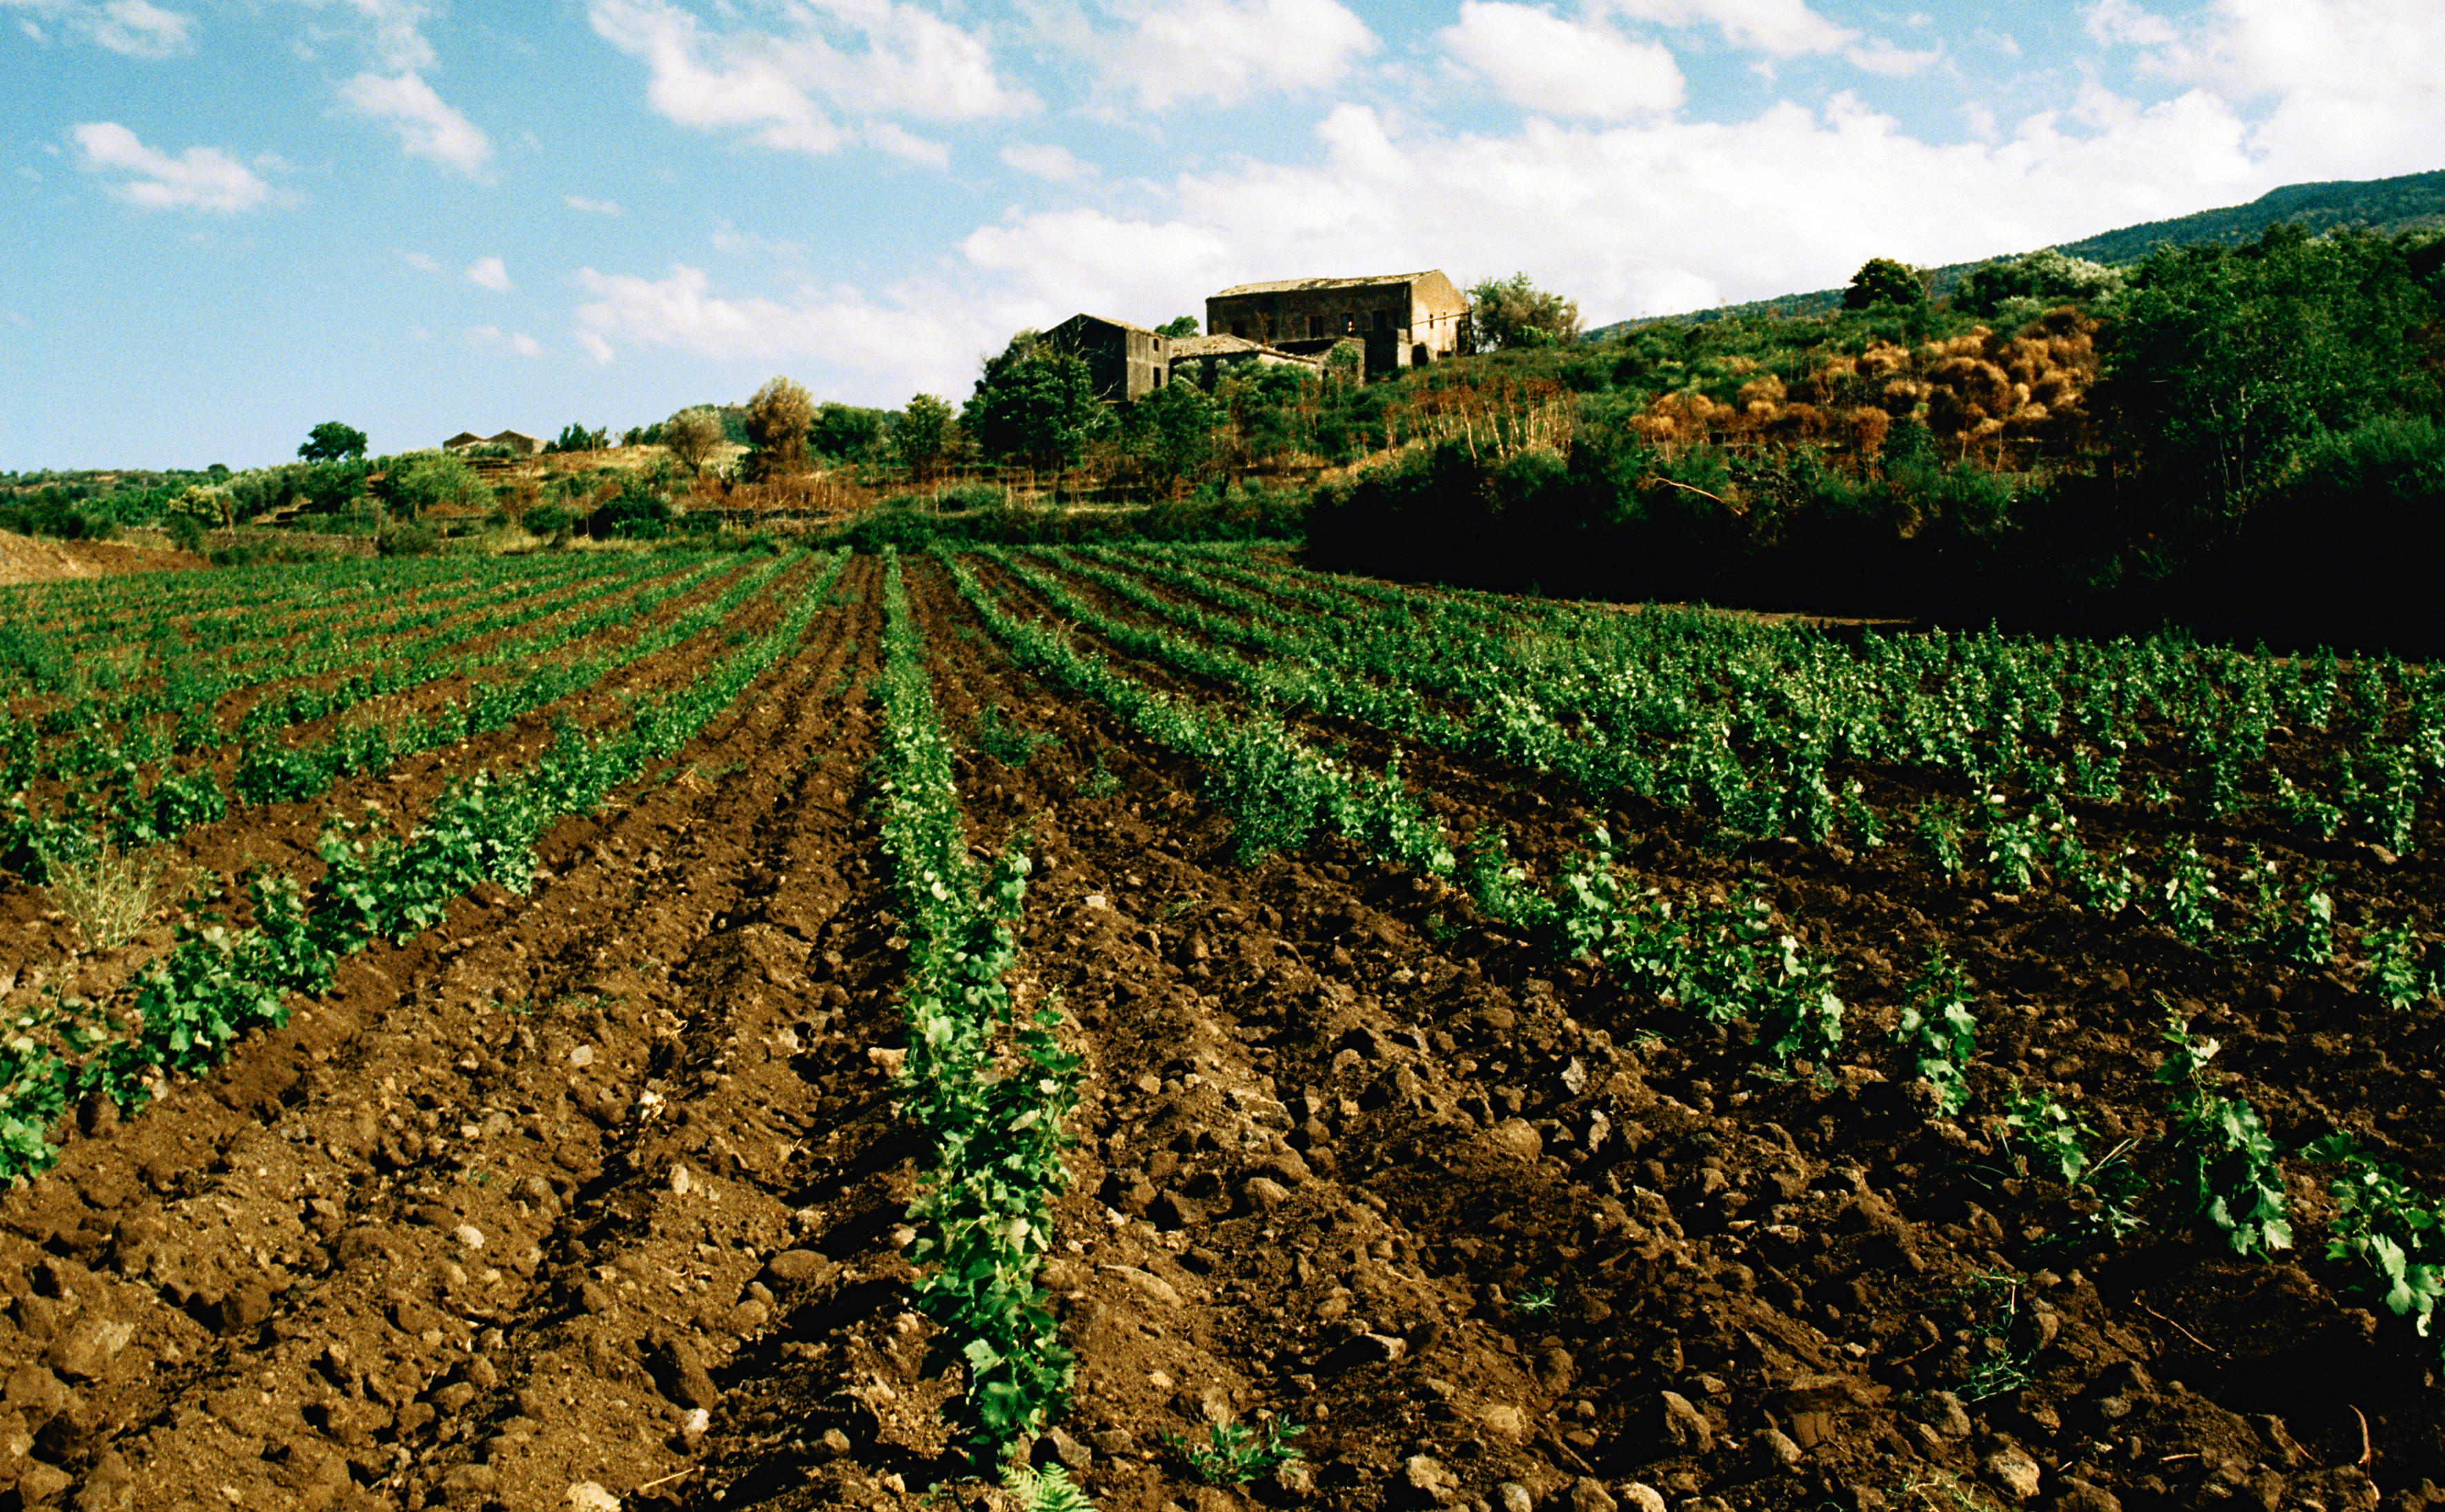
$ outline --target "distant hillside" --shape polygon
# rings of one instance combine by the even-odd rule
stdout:
[[[2316,233],[2354,226],[2388,233],[2419,229],[2445,229],[2445,170],[2374,180],[2309,183],[2280,187],[2249,203],[2116,230],[2057,246],[2065,253],[2112,265],[2137,262],[2158,246],[2207,243],[2236,245],[2255,240],[2270,225],[2289,220]],[[1843,290],[1839,288],[1782,296],[1681,314],[1624,321],[1588,332],[1588,339],[1598,340],[1655,320],[1705,320],[1820,314],[1839,308]],[[1944,296],[1982,260],[1929,269],[1934,295]]]

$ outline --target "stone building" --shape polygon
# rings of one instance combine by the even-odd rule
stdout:
[[[1150,329],[1124,322],[1078,313],[1043,333],[1046,343],[1086,359],[1097,395],[1117,402],[1132,402],[1165,384],[1168,377],[1168,339]]]
[[[1173,381],[1190,382],[1210,392],[1218,380],[1227,369],[1287,365],[1312,371],[1320,366],[1319,358],[1290,353],[1243,337],[1222,334],[1169,339],[1169,368]]]
[[[485,437],[470,432],[463,432],[450,438],[442,443],[442,449],[449,452],[461,452],[476,446],[496,444],[508,447],[513,453],[522,456],[536,455],[543,443],[535,437],[506,430],[494,436]]]
[[[1441,271],[1368,277],[1283,280],[1237,286],[1207,297],[1207,336],[1235,336],[1295,355],[1320,357],[1344,338],[1358,341],[1364,346],[1366,371],[1372,375],[1469,352],[1468,300]]]

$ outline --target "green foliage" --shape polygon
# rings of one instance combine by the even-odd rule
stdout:
[[[1058,1462],[1037,1470],[1027,1464],[1025,1460],[1015,1454],[1004,1463],[1001,1488],[1018,1500],[1023,1512],[1094,1512],[1092,1503]]]
[[[2054,1096],[2024,1090],[2016,1081],[2011,1088],[2001,1122],[2003,1133],[2025,1146],[2028,1153],[2015,1157],[2015,1167],[2026,1175],[2034,1165],[2039,1174],[2072,1190],[2079,1220],[2074,1230],[2104,1239],[2118,1239],[2141,1225],[2136,1205],[2145,1188],[2127,1158],[2134,1142],[2127,1141],[2099,1155],[2091,1152],[2098,1132]]]
[[[577,453],[603,450],[608,446],[608,432],[604,429],[587,429],[582,423],[573,421],[564,427],[555,439],[546,443],[543,449],[546,453]]]
[[[196,1073],[211,1069],[224,1056],[230,1044],[252,1029],[280,1027],[289,1017],[284,991],[249,974],[243,938],[217,926],[184,930],[171,951],[147,972],[136,996],[135,1009],[142,1023],[140,1045],[151,1061]]]
[[[817,417],[814,401],[803,385],[778,375],[765,383],[749,401],[742,418],[750,448],[743,472],[750,480],[786,475],[802,470],[807,462],[808,439]]]
[[[2352,1135],[2339,1130],[2311,1145],[2306,1152],[2311,1160],[2341,1167],[2328,1188],[2338,1206],[2325,1252],[2331,1261],[2355,1261],[2364,1267],[2386,1306],[2398,1316],[2411,1316],[2419,1336],[2428,1338],[2438,1298],[2445,1294],[2445,1210],[2410,1185],[2400,1168],[2379,1162],[2366,1153]]]
[[[1060,745],[1059,737],[1048,732],[1024,730],[1011,725],[999,704],[982,705],[976,716],[972,733],[976,748],[1007,768],[1023,769],[1038,751]]]
[[[2362,941],[2366,961],[2362,987],[2398,1013],[2445,990],[2445,954],[2421,940],[2409,921],[2394,926],[2369,929]]]
[[[459,457],[441,452],[417,453],[392,461],[379,487],[379,495],[392,513],[411,520],[431,510],[446,507],[474,512],[490,507],[493,494],[470,465]]]
[[[1192,383],[1169,383],[1129,407],[1123,420],[1124,441],[1168,492],[1176,494],[1194,486],[1208,474],[1219,453],[1219,429],[1225,416],[1221,406]]]
[[[1483,352],[1572,345],[1579,338],[1580,319],[1577,302],[1536,286],[1523,271],[1504,279],[1487,278],[1467,289],[1471,339],[1476,349]]]
[[[700,405],[681,410],[663,421],[660,428],[660,442],[679,463],[699,473],[729,438],[722,419],[712,407]]]
[[[1013,459],[1041,471],[1057,471],[1076,464],[1089,442],[1111,424],[1109,409],[1096,395],[1088,363],[1080,356],[1047,345],[1036,331],[1023,330],[1016,335],[1002,353],[988,359],[962,413],[961,423],[988,457]]]
[[[2171,1090],[2172,1127],[2186,1166],[2186,1192],[2194,1212],[2220,1231],[2235,1254],[2267,1258],[2292,1245],[2286,1196],[2276,1148],[2258,1113],[2246,1099],[2225,1096],[2214,1090],[2209,1064],[2219,1048],[2217,1040],[2193,1037],[2177,1011],[2169,1009],[2163,1038],[2172,1050],[2155,1075]]]
[[[2107,266],[2049,248],[2020,256],[1988,261],[1962,277],[1951,295],[1955,308],[1989,318],[2016,301],[2033,306],[2067,302],[2092,303],[2119,291],[2124,282],[2122,275]]]
[[[1933,1088],[1938,1114],[1949,1117],[1963,1111],[1970,1097],[1966,1072],[1976,1054],[1976,1027],[1969,987],[1958,966],[1938,947],[1932,948],[1920,974],[1908,987],[1909,997],[1896,1022],[1895,1037],[1913,1052],[1917,1072]]]
[[[2221,896],[2210,868],[2193,845],[2188,844],[2174,857],[2168,878],[2161,890],[2167,923],[2178,938],[2194,946],[2204,946],[2216,931],[2216,905]]]
[[[2435,379],[2422,371],[2414,335],[2434,314],[2434,304],[2413,279],[2400,249],[2379,237],[2346,234],[2314,241],[2296,230],[2278,225],[2249,249],[2197,247],[2156,253],[2137,270],[2120,304],[2112,364],[2101,398],[2114,414],[2119,438],[2163,489],[2182,491],[2207,519],[2231,519],[2257,503],[2323,433],[2344,430],[2406,405],[2433,411],[2439,398]]]
[[[968,1379],[962,1406],[971,1446],[981,1465],[1000,1463],[1012,1440],[1037,1432],[1067,1402],[1074,1363],[1035,1279],[1054,1236],[1053,1204],[1068,1183],[1061,1153],[1074,1142],[1065,1124],[1075,1106],[1081,1060],[1058,1042],[1056,1012],[1022,1013],[1005,980],[1018,960],[1016,932],[1030,864],[1015,848],[983,878],[971,859],[957,802],[951,751],[932,698],[924,652],[894,552],[886,561],[885,749],[877,769],[884,802],[883,843],[913,939],[904,1001],[909,1041],[900,1078],[905,1111],[932,1146],[931,1170],[910,1213],[923,1226],[911,1257],[924,1270],[916,1305],[942,1329],[931,1349],[936,1365],[961,1364]]]
[[[1156,327],[1156,334],[1174,339],[1196,337],[1200,332],[1200,322],[1197,316],[1184,314],[1167,322]]]
[[[1228,1421],[1209,1426],[1207,1446],[1198,1446],[1178,1432],[1166,1433],[1165,1440],[1191,1475],[1207,1484],[1221,1486],[1245,1485],[1283,1463],[1303,1457],[1292,1441],[1304,1431],[1303,1426],[1276,1418],[1266,1422],[1262,1434],[1248,1426]]]
[[[364,457],[369,445],[366,434],[335,420],[315,424],[310,431],[308,439],[299,446],[296,454],[308,464]]]
[[[1842,308],[1854,310],[1869,309],[1881,305],[1903,307],[1925,305],[1928,291],[1917,271],[1894,259],[1879,257],[1871,259],[1855,273],[1842,297]]]
[[[889,431],[890,444],[894,457],[919,479],[934,476],[956,453],[959,414],[945,400],[932,394],[921,393],[913,396]]]

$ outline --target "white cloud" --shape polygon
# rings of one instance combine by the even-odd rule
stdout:
[[[1319,128],[1325,160],[1312,165],[1251,163],[1175,181],[1170,219],[1138,219],[1076,210],[1029,215],[973,233],[961,246],[971,262],[1045,310],[1090,309],[1144,322],[1227,283],[1270,277],[1363,274],[1440,266],[1462,283],[1523,266],[1539,282],[1572,293],[1594,322],[1838,285],[1869,255],[1935,264],[2032,247],[2196,208],[2203,196],[2256,191],[2243,121],[2220,101],[2198,91],[2149,108],[2093,90],[2075,110],[2027,119],[1998,143],[1930,144],[1846,95],[1817,111],[1786,103],[1741,123],[1661,120],[1598,130],[1533,119],[1507,136],[1396,129],[1367,106],[1338,106]],[[1455,218],[1445,201],[1416,193],[1424,181],[1469,184],[1472,213]]]
[[[190,51],[194,46],[195,18],[188,14],[162,9],[140,0],[106,0],[92,31],[94,40],[109,49],[139,58],[160,59]]]
[[[578,340],[600,364],[613,362],[620,346],[667,347],[716,358],[818,357],[875,375],[892,385],[959,397],[967,390],[981,351],[999,348],[1017,326],[1051,324],[1045,313],[1002,300],[980,302],[949,297],[942,290],[907,289],[880,301],[855,289],[802,288],[783,298],[719,294],[702,270],[678,263],[660,280],[581,269],[577,278],[592,300],[574,310]]]
[[[574,195],[565,196],[565,203],[571,209],[589,214],[610,216],[617,216],[624,214],[623,208],[615,202]]]
[[[193,51],[196,19],[191,14],[156,6],[140,0],[0,0],[0,7],[23,12],[19,28],[37,44],[47,43],[48,35],[41,23],[45,21],[109,49],[138,59],[159,60]]]
[[[1558,117],[1612,121],[1674,110],[1683,103],[1686,84],[1670,51],[1658,44],[1630,41],[1606,26],[1567,20],[1543,8],[1488,0],[1463,0],[1459,24],[1441,32],[1438,39],[1450,56],[1521,108]]]
[[[757,143],[782,150],[826,155],[857,139],[899,156],[939,166],[947,162],[947,150],[906,131],[887,117],[949,123],[1013,116],[1038,108],[1034,96],[1000,80],[986,38],[900,0],[806,0],[787,11],[787,31],[713,31],[693,11],[665,0],[593,0],[588,15],[599,37],[649,67],[648,101],[658,112],[678,124],[704,130],[745,129]],[[864,123],[845,128],[835,115]]]
[[[1057,144],[1026,142],[1014,142],[1003,147],[999,154],[999,160],[1011,168],[1055,183],[1076,184],[1090,182],[1098,177],[1098,170]]]
[[[1904,49],[1885,39],[1879,38],[1843,49],[1845,58],[1862,70],[1881,77],[1895,78],[1913,77],[1933,65],[1942,56],[1942,48]]]
[[[2095,0],[2083,9],[2083,28],[2090,37],[2102,45],[2150,47],[2163,46],[2176,41],[2178,34],[2169,22],[2131,0]]]
[[[79,149],[79,165],[89,172],[128,175],[109,186],[109,192],[128,203],[151,210],[180,209],[233,214],[256,208],[274,197],[271,186],[241,161],[219,149],[196,146],[175,158],[145,146],[132,131],[117,122],[88,122],[74,126],[69,134]]]
[[[1712,26],[1732,45],[1782,57],[1834,51],[1853,40],[1857,33],[1814,11],[1803,0],[1613,0],[1610,9],[1633,19],[1667,26]]]
[[[439,0],[296,0],[304,8],[320,13],[336,9],[361,25],[363,42],[383,71],[395,74],[420,71],[434,66],[438,56],[423,31],[424,25],[439,16],[444,8]],[[327,35],[309,32],[309,40],[328,40]]]
[[[1087,41],[1103,65],[1108,87],[1135,95],[1142,106],[1158,111],[1181,103],[1234,104],[1259,93],[1317,91],[1340,84],[1356,59],[1375,52],[1379,41],[1357,16],[1335,0],[1129,0],[1113,7],[1131,29],[1122,38],[1098,36]]]
[[[2220,99],[2272,103],[2249,135],[2269,183],[2429,171],[2437,167],[2436,142],[2445,139],[2445,77],[2434,61],[2445,53],[2445,7],[2383,0],[2217,0],[2196,18],[2179,27],[2125,0],[2100,0],[2087,12],[2088,30],[2101,41],[2142,48],[2145,66],[2165,77],[2213,90]]]
[[[506,292],[513,287],[502,258],[498,256],[487,256],[479,259],[465,270],[464,276],[471,282],[484,289],[496,292]]]
[[[414,251],[403,251],[401,255],[410,266],[430,274],[440,274],[443,271],[442,265],[429,254]]]
[[[364,72],[344,83],[339,91],[342,102],[360,116],[385,125],[399,138],[407,156],[426,158],[472,178],[482,179],[495,153],[488,135],[442,100],[420,75],[410,71],[393,78]]]
[[[480,325],[469,327],[467,337],[470,345],[480,349],[506,350],[524,359],[541,356],[543,348],[540,344],[525,332],[505,332],[495,326]]]

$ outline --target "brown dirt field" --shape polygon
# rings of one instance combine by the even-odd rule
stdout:
[[[1327,844],[1243,869],[1189,767],[1011,664],[931,562],[906,564],[975,842],[1034,856],[1017,995],[1060,1006],[1090,1070],[1049,1287],[1080,1363],[1074,1409],[1041,1442],[1109,1512],[1271,1506],[1615,1509],[2407,1507],[2445,1504],[2445,1419],[2433,1350],[2316,1255],[2327,1204],[2309,1166],[2290,1163],[2302,1246],[2278,1264],[2234,1260],[2158,1204],[2127,1239],[2081,1238],[2057,1188],[2017,1170],[1982,1119],[1932,1120],[1883,1035],[1914,961],[1940,938],[1980,988],[1979,1111],[2016,1079],[2077,1094],[2110,1138],[2160,1132],[2156,997],[2188,1004],[2288,1148],[2328,1126],[2358,1128],[2434,1190],[2445,1174],[2437,1005],[2388,1015],[2335,976],[2207,961],[2159,929],[2100,924],[2056,900],[1943,885],[1895,855],[1773,843],[1727,848],[1689,814],[1595,805],[1515,772],[1406,752],[1453,830],[1499,821],[1540,867],[1602,817],[1647,877],[1706,889],[1754,883],[1839,971],[1853,1036],[1827,1077],[1765,1073],[1742,1036],[1668,1017],[1476,916],[1460,895]],[[993,1502],[947,1452],[904,1252],[920,1152],[889,1100],[902,952],[871,806],[881,569],[858,559],[803,645],[664,769],[549,837],[532,896],[484,889],[415,942],[352,958],[333,993],[131,1122],[87,1117],[54,1172],[0,1199],[0,1507],[96,1507],[871,1508]],[[1197,1484],[1166,1439],[1270,1413],[1303,1424],[1305,1460],[1237,1490]],[[2344,913],[2408,909],[2433,933],[2440,827],[2425,816],[2419,858],[2393,864],[2345,843],[2284,859],[2327,866]],[[1016,769],[965,747],[985,706],[1057,740]],[[417,804],[474,754],[419,768],[400,795]],[[1316,730],[1379,762],[1390,742],[1356,727]],[[671,652],[640,683],[687,675]]]
[[[201,557],[182,551],[148,550],[118,543],[94,541],[58,541],[0,531],[0,586],[71,578],[86,578],[134,571],[190,569],[207,565]]]

